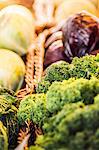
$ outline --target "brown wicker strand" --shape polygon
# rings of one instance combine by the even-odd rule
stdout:
[[[36,46],[34,42],[30,47],[28,51],[27,57],[26,68],[25,83],[26,81],[26,88],[28,92],[29,93],[33,93],[34,91],[34,58],[35,48]]]
[[[36,29],[38,32],[38,33],[42,32],[42,30],[46,27],[47,28],[52,27],[55,23],[54,22],[54,18],[53,20],[54,16],[54,6],[55,8],[53,1],[54,0],[35,0],[33,5],[34,13],[36,20]]]
[[[29,134],[30,130],[30,123],[32,122],[28,121],[24,123],[26,124],[26,126],[25,130],[21,129],[20,130],[18,137],[18,143],[21,144],[25,137]],[[27,150],[28,149],[28,145],[27,143],[24,147],[24,150]]]
[[[19,90],[16,94],[17,98],[21,100],[21,99],[25,98],[23,97],[26,96],[28,93],[26,88]]]
[[[46,37],[49,33],[49,32],[50,31],[46,30],[42,33],[40,33],[37,39],[37,47],[35,51],[35,57],[34,61],[35,65],[35,72],[34,79],[35,87],[36,87],[38,83],[41,79],[43,72],[43,64],[44,60],[45,48],[44,48]]]

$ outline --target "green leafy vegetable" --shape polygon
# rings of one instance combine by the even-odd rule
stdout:
[[[46,95],[44,94],[31,94],[33,95],[29,95],[24,98],[20,103],[20,105],[18,111],[18,118],[19,124],[21,124],[28,120],[30,120],[34,122],[32,123],[39,124],[41,127],[42,122],[45,120],[47,115],[48,115],[46,109]]]

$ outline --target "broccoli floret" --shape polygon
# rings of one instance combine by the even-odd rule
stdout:
[[[97,55],[96,57],[91,55],[88,55],[80,58],[75,57],[72,62],[70,72],[70,76],[72,77],[81,78],[81,77],[89,79],[93,76],[98,76],[97,72],[98,74],[97,69],[99,68],[98,57]]]
[[[46,95],[47,103],[46,101],[47,105],[46,106],[50,113],[57,113],[57,111],[61,110],[65,103],[74,103],[80,101],[84,102],[86,104],[92,104],[94,100],[94,98],[98,93],[99,95],[99,80],[97,78],[93,78],[90,80],[85,79],[81,78],[82,79],[72,79],[66,80],[62,82],[54,82],[50,87]]]
[[[51,84],[49,81],[45,81],[43,78],[38,84],[36,90],[37,93],[46,93],[48,90]]]
[[[18,120],[20,125],[26,121],[31,120],[29,121],[33,121],[33,123],[38,124],[40,127],[42,123],[46,118],[48,114],[46,108],[46,95],[44,94],[32,94],[27,96],[20,102],[20,106],[19,107],[17,117],[18,115]]]
[[[99,105],[95,104],[90,105],[86,106],[76,103],[77,104],[72,104],[68,106],[68,104],[66,104],[62,110],[58,114],[51,118],[50,118],[48,122],[44,124],[43,128],[44,130],[44,135],[38,137],[36,141],[37,146],[38,145],[45,150],[61,150],[65,149],[70,150],[83,150],[87,149],[87,150],[91,149],[98,150],[99,148]]]
[[[49,81],[51,83],[55,81],[62,81],[66,79],[69,79],[70,75],[69,77],[69,64],[67,62],[63,61],[59,61],[59,62],[54,63],[47,68],[45,72],[44,80],[47,81]]]

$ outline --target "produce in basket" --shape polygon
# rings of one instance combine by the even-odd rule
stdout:
[[[7,7],[6,7],[0,11],[0,48],[9,49],[13,51],[14,51],[20,55],[22,55],[26,54],[30,45],[32,44],[34,37],[35,28],[34,19],[31,12],[26,8],[24,6],[18,5],[12,5]]]
[[[70,17],[59,26],[54,29],[55,30],[49,31],[51,32],[47,39],[46,38],[45,46],[46,50],[44,63],[45,67],[46,67],[52,63],[57,61],[60,60],[64,60],[69,62],[71,61],[73,57],[77,56],[80,57],[91,53],[94,49],[95,51],[96,44],[98,43],[99,39],[99,19],[91,14],[85,11],[81,11],[80,13],[76,13],[76,14]],[[99,44],[97,46],[97,48],[99,48],[98,46]]]
[[[8,140],[7,133],[7,129],[0,120],[0,150],[8,150]]]
[[[0,85],[3,87],[7,87],[5,88],[11,89],[16,91],[16,90],[20,89],[21,86],[23,82],[25,73],[25,66],[23,60],[15,53],[9,50],[1,49],[0,50]]]
[[[62,20],[65,19],[71,15],[79,12],[80,11],[85,10],[91,13],[96,16],[99,16],[99,15],[98,11],[94,5],[95,4],[91,4],[93,3],[87,0],[86,1],[82,0],[65,0],[64,2],[60,4],[58,8],[56,10],[55,14],[55,18],[58,23]]]

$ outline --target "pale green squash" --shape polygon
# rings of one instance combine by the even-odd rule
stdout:
[[[20,88],[23,82],[25,73],[25,66],[23,61],[20,56],[19,56],[15,53],[9,50],[0,49],[0,86],[10,89],[15,91]]]
[[[34,32],[35,28],[33,16],[31,12],[26,8],[24,6],[18,5],[11,5],[6,7],[0,11],[0,48],[9,49],[14,51],[20,55],[22,55],[26,54],[29,47],[32,43],[34,38]]]

